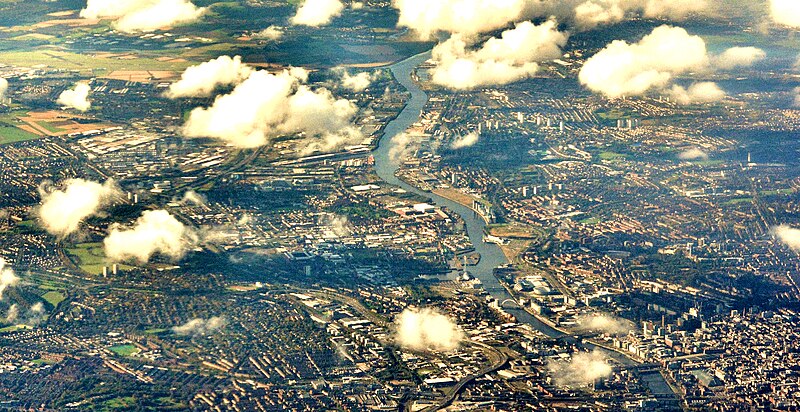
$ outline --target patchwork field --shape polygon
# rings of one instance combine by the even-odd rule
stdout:
[[[56,136],[60,136],[83,132],[110,127],[112,125],[108,123],[82,122],[80,121],[91,119],[87,117],[70,113],[54,110],[40,112],[29,112],[22,115],[18,115],[17,118],[22,123],[18,127],[28,132],[39,135]]]

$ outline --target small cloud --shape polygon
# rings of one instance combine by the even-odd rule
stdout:
[[[344,68],[338,68],[333,70],[340,75],[341,79],[340,83],[342,88],[355,92],[362,92],[369,87],[374,79],[373,75],[367,72],[363,72],[352,75]]]
[[[409,308],[400,313],[395,321],[396,331],[396,341],[403,348],[415,351],[452,351],[458,348],[464,336],[456,324],[448,317],[433,309],[428,308],[420,309]]]
[[[25,315],[24,324],[33,326],[37,325],[43,321],[46,317],[46,311],[42,302],[37,302],[29,308]]]
[[[630,321],[606,314],[597,313],[584,315],[577,318],[577,325],[579,330],[591,332],[599,332],[611,335],[624,335],[635,329],[634,328],[634,324]]]
[[[76,83],[73,89],[66,90],[61,93],[58,98],[57,103],[66,108],[71,108],[83,112],[87,111],[91,107],[91,103],[88,99],[89,94],[91,89],[89,85],[85,83]]]
[[[686,150],[680,153],[677,157],[681,160],[691,161],[696,160],[708,160],[709,156],[706,152],[699,148],[694,147]]]
[[[208,319],[196,318],[190,320],[182,325],[173,327],[172,331],[176,334],[184,336],[198,336],[209,335],[217,331],[222,328],[227,324],[227,320],[223,317],[216,316]]]
[[[769,9],[771,17],[777,23],[786,26],[796,28],[800,27],[800,3],[796,0],[769,0]]]
[[[243,225],[247,225],[251,223],[253,219],[252,220],[252,216],[246,213],[245,213],[238,219],[237,224],[238,225],[242,226]]]
[[[194,229],[183,224],[165,210],[144,211],[132,228],[126,229],[118,225],[112,226],[110,233],[104,240],[104,248],[106,256],[113,261],[122,261],[133,258],[142,263],[147,262],[153,254],[159,253],[169,257],[174,260],[180,260],[190,248],[199,243],[199,236]]]
[[[221,56],[216,59],[189,67],[183,73],[180,80],[170,85],[166,94],[169,98],[192,97],[206,97],[211,95],[214,90],[221,86],[237,85],[249,77],[254,70],[242,62],[240,56]]]
[[[363,140],[362,132],[351,122],[357,112],[356,106],[348,100],[335,98],[331,92],[324,88],[313,89],[302,83],[306,81],[308,74],[306,70],[294,68],[274,74],[264,71],[256,71],[230,93],[216,98],[213,104],[207,108],[200,107],[193,110],[183,128],[183,134],[188,137],[203,137],[214,138],[240,148],[254,148],[269,144],[272,138],[283,135],[302,134],[305,138],[303,144],[304,152],[331,150]]]
[[[102,208],[110,205],[115,196],[119,196],[121,192],[113,180],[108,180],[104,184],[82,179],[69,179],[63,183],[61,189],[47,188],[40,188],[40,194],[42,198],[42,204],[36,209],[36,213],[41,220],[43,228],[50,234],[63,238],[77,231],[81,223],[91,216],[96,216]]]
[[[272,41],[276,41],[282,38],[284,34],[284,29],[280,27],[273,25],[252,35],[252,38]]]
[[[699,82],[691,85],[687,88],[677,85],[673,86],[668,93],[673,100],[677,103],[683,105],[718,102],[726,97],[726,93],[714,82]]]
[[[479,141],[480,135],[476,132],[472,132],[462,136],[458,136],[451,142],[450,147],[451,149],[456,150],[473,146]]]
[[[587,60],[579,73],[579,81],[591,90],[612,98],[643,95],[653,90],[667,89],[671,84],[675,76],[693,71],[706,70],[710,65],[705,42],[701,37],[692,35],[682,28],[663,25],[654,30],[637,43],[630,43],[619,40],[612,42],[599,52]],[[673,91],[683,98],[700,97],[681,87]]]
[[[569,361],[552,361],[547,365],[551,375],[559,386],[568,387],[579,387],[588,385],[600,379],[609,377],[613,371],[613,369],[604,355],[598,351],[594,351],[589,353],[581,352],[573,355]]]
[[[433,49],[432,55],[436,65],[431,72],[433,82],[452,89],[473,89],[477,87],[495,85],[504,85],[530,77],[538,71],[540,62],[556,59],[562,55],[562,48],[567,42],[568,34],[558,31],[557,22],[552,19],[537,26],[530,22],[518,23],[515,28],[504,31],[499,37],[489,39],[479,48],[475,50],[470,49],[473,39],[459,34],[454,35]]]
[[[321,225],[326,227],[335,235],[339,237],[345,237],[350,235],[351,233],[350,223],[347,217],[339,215],[333,214],[328,215],[324,215],[321,220]]]
[[[720,55],[715,58],[715,66],[720,69],[727,70],[733,69],[739,67],[748,67],[766,58],[766,53],[764,50],[754,47],[734,47],[728,49]]]
[[[774,237],[790,248],[796,251],[800,252],[800,229],[793,228],[787,225],[780,225],[772,228],[771,232]]]
[[[87,0],[87,7],[80,12],[81,18],[93,19],[108,18],[115,19],[113,26],[120,31],[128,33],[147,32],[168,28],[198,20],[205,12],[206,8],[200,8],[187,0]]]
[[[396,163],[401,161],[412,154],[412,147],[416,141],[410,134],[403,132],[405,133],[400,133],[392,137],[390,141],[391,147],[388,154],[392,162]]]
[[[186,204],[190,203],[197,206],[202,206],[206,204],[206,198],[202,195],[198,193],[193,190],[188,190],[190,191],[185,192],[184,196],[181,201],[181,203]]]
[[[800,87],[797,87],[793,89],[793,106],[796,107],[800,107]]]
[[[13,287],[19,283],[19,279],[11,268],[7,266],[6,261],[2,258],[0,258],[0,300],[2,300],[4,293],[9,287]]]
[[[393,0],[392,4],[399,12],[398,26],[411,28],[423,40],[429,40],[440,32],[459,33],[468,36],[484,33],[503,28],[513,22],[518,21],[525,11],[528,2],[519,0],[506,0],[502,1],[490,0],[433,0],[429,1],[411,0]]]
[[[5,319],[6,323],[8,323],[12,324],[16,322],[19,317],[19,306],[16,304],[12,304],[9,308],[6,315]]]
[[[574,8],[574,16],[576,25],[583,30],[591,29],[602,24],[611,24],[621,22],[626,18],[639,15],[649,18],[677,20],[684,20],[691,15],[705,15],[712,11],[711,3],[707,0],[589,0],[581,3]]]
[[[291,19],[291,23],[295,25],[303,25],[315,27],[326,25],[335,17],[340,15],[344,8],[344,4],[339,0],[305,0],[298,9],[296,15]]]

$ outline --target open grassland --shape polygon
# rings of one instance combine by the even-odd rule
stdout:
[[[19,128],[18,127],[0,120],[0,145],[17,142],[31,140],[39,138],[41,136]]]
[[[65,296],[61,293],[56,291],[49,291],[42,296],[42,298],[48,302],[54,307],[58,306],[58,304],[65,300]]]
[[[107,267],[112,264],[106,257],[104,252],[102,243],[82,243],[66,250],[67,253],[83,271],[93,275],[101,275],[103,272],[103,266]],[[130,266],[121,264],[117,266],[121,270],[128,270],[133,268]]]
[[[114,346],[107,348],[111,351],[120,356],[126,357],[140,352],[140,350],[133,345],[117,345],[119,346]]]

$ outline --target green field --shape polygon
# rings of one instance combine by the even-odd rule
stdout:
[[[602,160],[624,160],[626,157],[626,155],[618,153],[606,151],[599,154],[599,158]]]
[[[786,195],[790,195],[796,192],[792,189],[780,189],[778,190],[770,190],[759,193],[763,196],[767,196]]]
[[[13,325],[4,328],[0,328],[0,333],[5,333],[14,332],[20,330],[28,329],[32,329],[33,328],[27,325]]]
[[[128,396],[130,397],[121,397],[109,400],[104,403],[105,410],[131,410],[136,404],[136,398]]]
[[[726,205],[736,205],[744,203],[752,203],[753,199],[754,198],[734,198],[723,203]]]
[[[60,133],[64,131],[65,130],[55,126],[48,122],[44,121],[37,121],[36,124],[52,133]]]
[[[612,109],[608,111],[599,111],[595,113],[600,119],[614,121],[622,119],[627,119],[631,117],[633,113],[627,110]]]
[[[599,224],[602,220],[598,217],[590,217],[579,221],[581,224],[588,225],[594,225]]]
[[[5,144],[23,141],[38,139],[40,136],[26,131],[9,124],[0,122],[0,144]]]
[[[56,291],[50,291],[46,293],[41,297],[55,307],[64,300],[65,300],[65,296],[61,293]]]
[[[118,345],[107,348],[119,356],[127,357],[140,352],[140,350],[133,345]]]
[[[66,249],[67,254],[71,256],[77,265],[84,271],[93,275],[101,275],[103,271],[103,267],[110,267],[111,263],[105,256],[102,243],[88,243],[76,244],[74,247]],[[118,266],[119,270],[129,270],[133,268],[132,266],[120,264]]]

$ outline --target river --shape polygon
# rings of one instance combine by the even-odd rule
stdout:
[[[470,239],[481,258],[477,266],[470,267],[469,272],[481,281],[485,290],[499,302],[513,298],[500,283],[493,273],[494,268],[508,263],[506,257],[497,245],[483,241],[483,235],[486,224],[472,209],[432,193],[423,191],[404,182],[395,176],[400,164],[390,157],[391,137],[403,132],[418,120],[428,100],[428,95],[411,79],[412,70],[430,57],[430,53],[423,53],[398,63],[390,67],[395,77],[411,94],[411,98],[400,115],[386,126],[384,136],[374,153],[376,174],[384,181],[391,184],[432,199],[435,204],[443,206],[461,216],[464,221]],[[564,334],[550,327],[523,310],[506,309],[519,320],[529,324],[551,337],[562,337]]]
[[[429,198],[437,205],[445,207],[460,216],[466,224],[466,229],[470,240],[481,257],[479,264],[470,268],[469,273],[481,281],[485,290],[500,303],[513,298],[494,275],[494,268],[509,263],[497,244],[483,242],[483,235],[486,222],[470,208],[432,193],[423,191],[404,182],[395,175],[400,165],[390,154],[391,138],[405,131],[418,120],[428,100],[427,94],[416,84],[411,75],[415,68],[430,58],[431,52],[426,52],[406,59],[389,67],[397,81],[411,94],[411,98],[398,116],[386,126],[384,134],[373,154],[375,161],[375,169],[378,176],[385,182]],[[595,349],[594,345],[585,342],[580,343],[570,336],[544,323],[523,309],[503,309],[516,317],[517,321],[526,324],[552,338],[559,338],[578,343],[589,349]],[[646,380],[652,391],[657,394],[673,393],[663,377],[657,373]],[[623,365],[630,366],[635,364],[631,359],[618,353],[600,348],[596,348]]]

